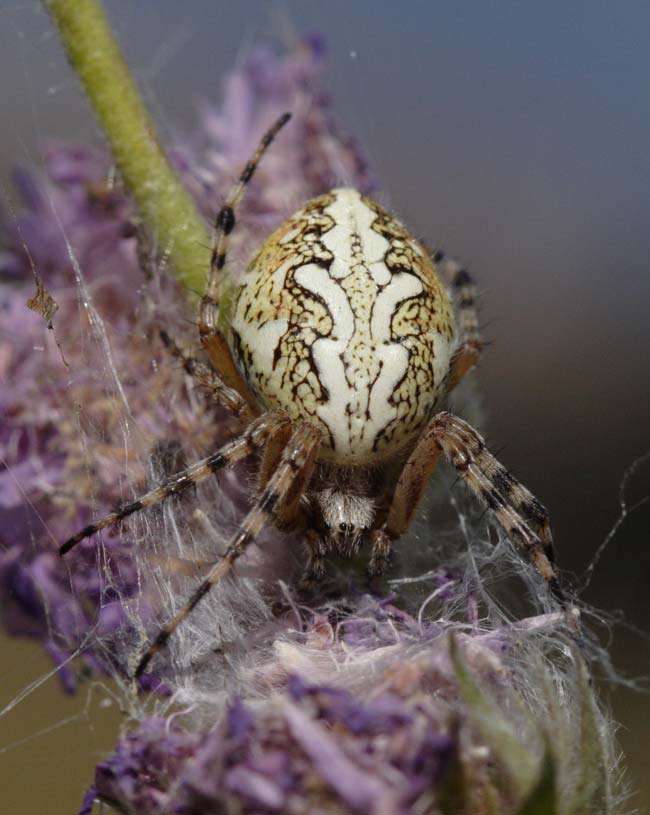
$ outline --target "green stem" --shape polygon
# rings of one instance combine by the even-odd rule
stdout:
[[[83,86],[111,147],[115,162],[127,188],[133,197],[141,217],[163,252],[167,253],[174,271],[180,281],[193,291],[201,291],[210,259],[210,237],[205,224],[189,195],[172,169],[158,141],[155,131],[105,16],[100,0],[43,0],[58,30],[67,55]]]

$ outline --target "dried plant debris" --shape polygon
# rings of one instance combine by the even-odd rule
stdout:
[[[43,317],[49,330],[53,330],[52,320],[59,307],[56,301],[43,285],[41,279],[35,273],[35,279],[37,290],[35,295],[26,301],[26,306]]]

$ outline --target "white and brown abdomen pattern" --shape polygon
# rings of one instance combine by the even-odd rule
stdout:
[[[249,266],[236,291],[231,312],[231,338],[233,350],[248,382],[266,408],[284,407],[295,420],[306,419],[315,423],[324,435],[319,459],[344,466],[372,464],[390,457],[408,445],[427,422],[444,385],[456,339],[456,328],[448,297],[425,250],[398,221],[376,203],[351,189],[337,189],[308,203],[269,237]]]

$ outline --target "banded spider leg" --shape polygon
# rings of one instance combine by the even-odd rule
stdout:
[[[186,605],[158,634],[140,660],[135,671],[134,678],[138,679],[144,672],[151,660],[159,650],[165,646],[170,637],[208,592],[230,572],[234,563],[274,517],[282,511],[283,505],[293,493],[302,494],[306,488],[313,472],[321,439],[318,429],[304,422],[294,430],[277,467],[238,530],[232,537],[223,556],[213,567],[192,595]]]
[[[173,496],[178,495],[224,468],[237,462],[263,447],[268,438],[290,423],[284,412],[278,411],[265,414],[251,423],[241,436],[228,443],[215,453],[199,461],[133,501],[123,505],[94,523],[90,524],[68,539],[59,548],[59,554],[63,556],[83,540],[90,537],[102,529],[118,524],[127,517],[141,510],[158,504]]]
[[[556,570],[548,512],[542,504],[518,481],[508,472],[488,450],[483,439],[468,423],[448,412],[439,412],[430,422],[404,466],[393,495],[384,529],[375,537],[371,568],[381,569],[387,558],[391,542],[406,532],[432,473],[443,453],[472,492],[493,514],[506,533],[522,549],[547,584],[551,592],[563,607],[567,608],[567,599],[561,587]]]
[[[475,367],[480,357],[484,344],[480,333],[476,303],[476,287],[473,278],[469,272],[456,261],[446,256],[440,249],[431,254],[433,262],[441,268],[445,277],[449,282],[455,303],[459,325],[460,343],[452,359],[446,386],[448,394],[453,390],[470,370]]]
[[[229,543],[223,556],[213,567],[182,610],[158,634],[140,660],[134,678],[141,676],[154,655],[162,648],[179,625],[183,622],[209,590],[229,573],[234,563],[267,524],[297,502],[307,486],[312,475],[321,438],[318,429],[304,422],[295,428],[284,446],[276,466],[258,497],[254,505]],[[224,446],[216,453],[198,462],[147,493],[80,531],[61,546],[59,551],[62,556],[84,539],[142,509],[153,506],[207,478],[226,466],[234,464],[255,451],[264,450],[269,443],[277,450],[273,442],[276,435],[285,440],[291,423],[282,410],[265,414],[252,422],[241,436]]]
[[[258,410],[255,400],[234,362],[227,342],[219,328],[219,304],[222,299],[225,267],[230,235],[236,226],[236,211],[248,185],[253,177],[262,158],[278,133],[291,120],[291,113],[284,112],[262,138],[255,152],[240,174],[215,219],[215,238],[205,290],[200,303],[199,316],[199,332],[202,344],[212,364],[219,372],[225,383],[236,389],[254,410]]]

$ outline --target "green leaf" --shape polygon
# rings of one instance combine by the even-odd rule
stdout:
[[[521,806],[517,811],[517,815],[558,815],[556,800],[556,778],[554,758],[548,744],[545,751],[537,782]]]
[[[521,799],[535,782],[536,774],[535,762],[529,751],[516,736],[511,725],[502,714],[497,704],[485,695],[463,662],[455,637],[450,635],[450,656],[461,697],[483,740],[490,749],[506,778],[506,783],[501,785],[509,798]]]
[[[571,809],[572,815],[607,815],[611,809],[611,800],[606,748],[599,724],[599,713],[594,695],[590,683],[590,677],[586,663],[579,653],[573,652],[577,664],[581,712],[581,720],[579,772],[573,804]]]
[[[443,815],[466,815],[468,809],[469,793],[467,786],[467,782],[461,758],[459,746],[459,728],[458,721],[454,720],[451,726],[451,734],[453,741],[456,746],[447,771],[442,781],[438,801],[438,807]]]

